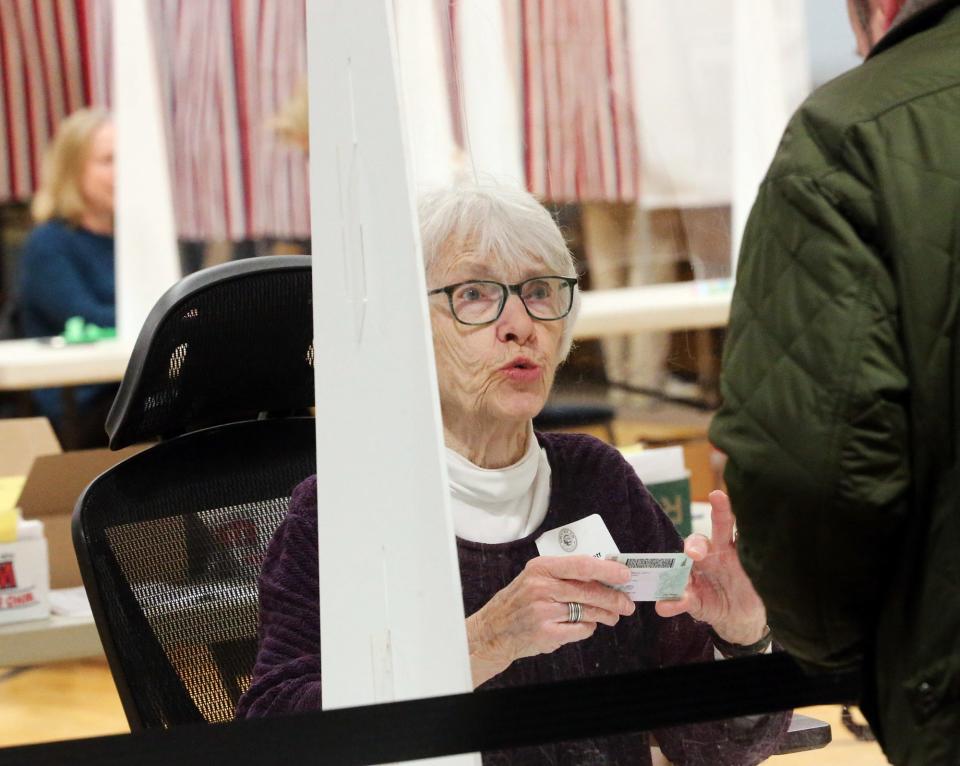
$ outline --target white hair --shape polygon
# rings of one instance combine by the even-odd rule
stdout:
[[[560,276],[577,277],[577,271],[574,259],[554,218],[532,195],[523,190],[490,182],[457,185],[427,192],[420,196],[418,209],[425,270],[428,276],[440,260],[467,248],[496,266],[507,267],[540,263],[550,272]],[[565,359],[572,346],[573,329],[580,306],[580,293],[575,289],[571,312],[565,317],[560,349],[560,359]]]

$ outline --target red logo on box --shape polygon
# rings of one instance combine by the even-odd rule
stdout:
[[[0,589],[12,589],[17,587],[16,577],[12,561],[4,561],[0,563]]]

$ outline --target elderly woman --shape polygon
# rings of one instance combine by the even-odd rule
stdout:
[[[764,650],[769,643],[763,606],[739,566],[733,542],[733,520],[725,496],[713,493],[713,539],[695,535],[684,542],[618,451],[587,435],[534,433],[531,421],[545,404],[558,366],[569,350],[578,302],[574,262],[550,214],[526,192],[481,186],[440,191],[423,198],[419,209],[452,502],[473,678],[476,688],[515,686],[665,666]],[[261,642],[252,684],[238,706],[238,716],[260,716],[321,708],[317,563],[316,481],[311,478],[295,489],[288,514],[271,544],[261,573]],[[675,602],[637,603],[609,585],[628,582],[629,570],[619,563],[582,556],[540,556],[535,542],[546,531],[571,524],[597,513],[621,552],[686,552],[696,562],[685,595]],[[657,741],[669,759],[678,764],[754,764],[769,756],[788,721],[785,714],[655,731]],[[484,755],[484,763],[650,764],[649,735],[637,733],[594,741],[586,740]]]

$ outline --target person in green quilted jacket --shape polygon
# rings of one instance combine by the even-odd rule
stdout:
[[[739,529],[738,554],[766,605],[774,637],[809,668],[863,668],[863,708],[887,756],[896,765],[960,764],[960,0],[847,0],[864,63],[813,93],[794,115],[759,192],[744,234],[723,365],[723,405],[712,424],[711,439],[728,457],[726,477]]]

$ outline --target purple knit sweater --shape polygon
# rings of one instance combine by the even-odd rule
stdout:
[[[617,451],[592,437],[566,434],[536,434],[546,451],[552,474],[549,509],[541,528],[525,538],[505,544],[483,544],[457,539],[465,613],[472,615],[519,574],[528,560],[538,555],[534,540],[544,531],[598,512],[622,552],[680,551],[683,543],[670,522]],[[251,686],[239,702],[237,717],[257,717],[321,709],[321,677],[315,476],[295,488],[288,513],[271,542],[262,569],[260,581],[261,640]],[[615,627],[600,626],[590,639],[567,645],[550,654],[518,660],[482,686],[485,690],[712,660],[713,650],[706,627],[685,615],[670,619],[658,618],[651,603],[640,603],[633,616],[621,618]],[[675,764],[739,766],[760,763],[772,753],[789,722],[788,713],[663,729],[653,732],[665,755]],[[595,740],[579,740],[538,747],[483,753],[484,765],[517,764],[629,764],[650,765],[648,734],[636,733]]]

